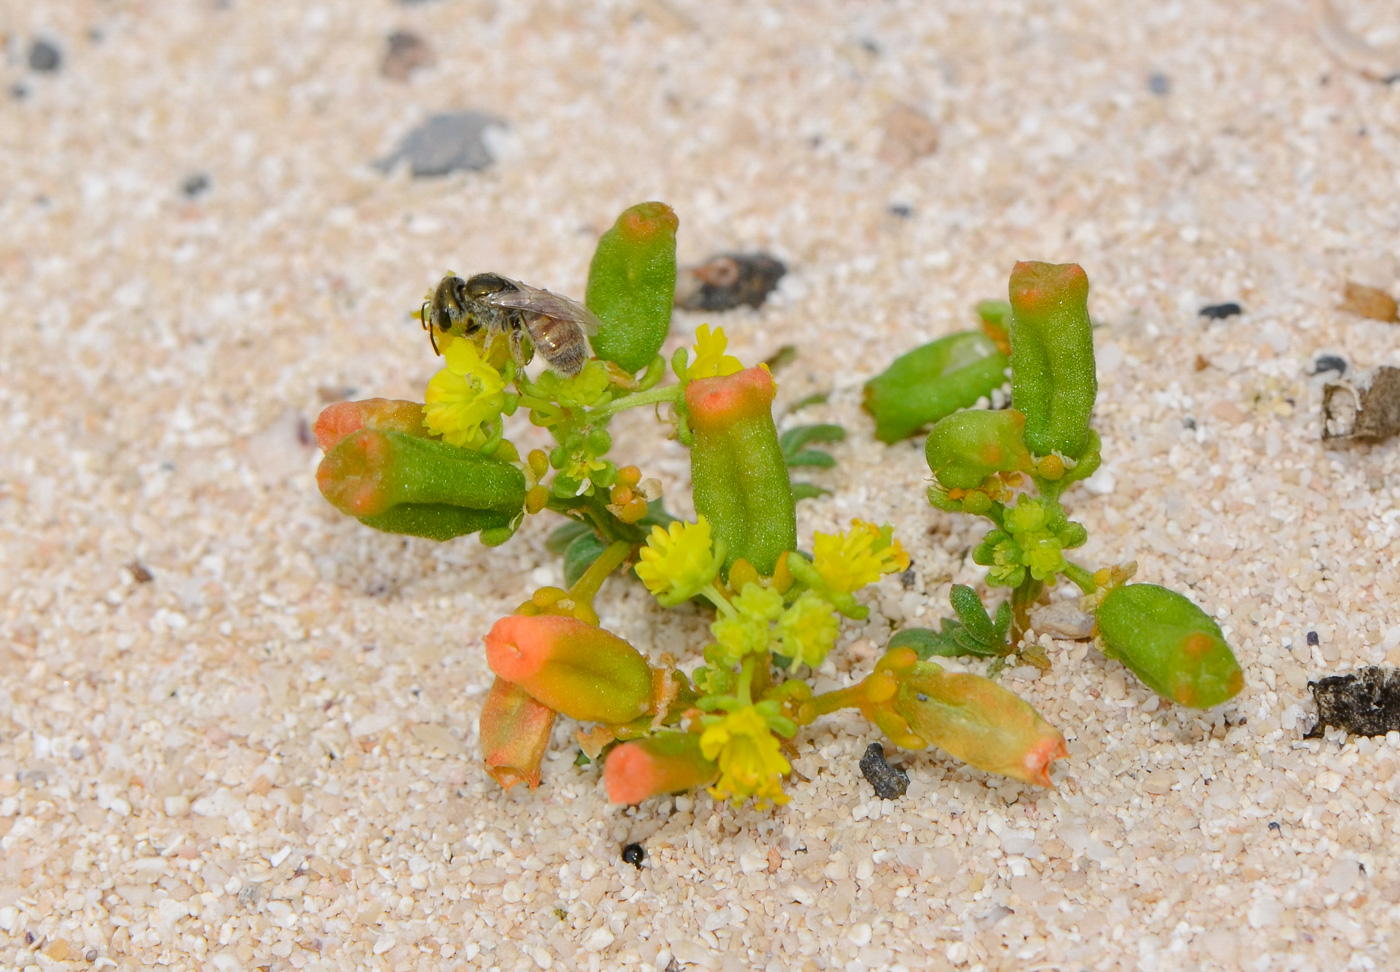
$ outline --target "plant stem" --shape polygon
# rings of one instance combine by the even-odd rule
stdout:
[[[1092,572],[1081,566],[1067,560],[1061,572],[1064,576],[1074,583],[1087,595],[1094,594],[1097,589],[1097,585]]]
[[[609,545],[587,569],[569,591],[569,597],[576,603],[586,603],[591,609],[593,599],[604,581],[627,560],[633,550],[632,545],[625,540],[618,540]]]
[[[669,385],[667,386],[633,394],[602,405],[588,411],[587,419],[591,422],[607,418],[614,414],[632,408],[661,403],[678,403],[682,391],[679,385]]]
[[[1044,588],[1043,582],[1036,580],[1027,573],[1025,580],[1012,593],[1013,618],[1010,631],[1009,644],[1015,647],[1019,647],[1020,642],[1029,626],[1029,610],[1039,598]]]

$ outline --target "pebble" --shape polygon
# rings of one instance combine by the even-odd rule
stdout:
[[[381,63],[381,74],[393,80],[407,81],[414,70],[430,66],[436,61],[428,43],[419,35],[410,31],[396,30],[386,37],[386,50]]]
[[[1308,738],[1320,737],[1326,727],[1330,726],[1358,736],[1382,736],[1391,731],[1400,731],[1400,669],[1380,666],[1369,666],[1345,675],[1330,676],[1308,684],[1318,710],[1318,721],[1308,734]]]
[[[903,796],[907,790],[909,782],[908,773],[901,767],[892,765],[887,762],[882,744],[876,742],[869,744],[859,763],[863,775],[872,786],[876,795],[881,799],[892,800]]]
[[[1148,82],[1148,89],[1155,95],[1164,96],[1170,93],[1171,89],[1171,83],[1170,79],[1166,74],[1159,72],[1155,72],[1149,75]]]
[[[31,46],[28,57],[29,67],[36,72],[54,73],[60,69],[62,62],[62,53],[56,45],[44,39],[36,39]]]
[[[415,178],[442,176],[458,170],[479,171],[491,165],[495,160],[484,137],[488,128],[505,126],[504,120],[482,112],[469,111],[434,114],[405,136],[396,151],[374,164],[380,171],[388,173],[402,160],[406,159]]]
[[[681,268],[677,277],[675,305],[687,310],[722,311],[745,305],[755,308],[761,307],[788,269],[784,263],[766,253],[722,253],[695,267]]]
[[[1337,355],[1324,354],[1317,357],[1313,363],[1312,376],[1327,372],[1334,372],[1340,377],[1347,371],[1348,365],[1345,359]]]
[[[1218,320],[1239,315],[1243,312],[1241,305],[1235,302],[1225,302],[1225,303],[1206,305],[1200,308],[1198,315],[1209,319]]]

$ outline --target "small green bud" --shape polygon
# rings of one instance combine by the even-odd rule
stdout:
[[[1089,421],[1097,391],[1091,324],[1087,309],[1088,277],[1077,264],[1017,263],[1010,278],[1013,405],[1026,416],[1025,442],[1038,457],[1055,453],[1077,460],[1088,445]]]
[[[496,675],[518,685],[541,704],[574,719],[612,724],[626,723],[647,713],[654,703],[653,674],[644,657],[626,641],[602,629],[571,617],[548,615],[512,615],[498,620],[485,638],[488,665]]]
[[[1109,592],[1097,610],[1098,639],[1105,654],[1122,662],[1159,695],[1185,706],[1204,709],[1223,703],[1241,692],[1244,683],[1242,670],[1214,620],[1184,595],[1157,585],[1135,584],[1118,587]]]
[[[676,281],[676,233],[679,221],[671,208],[660,202],[646,202],[625,210],[600,240],[591,264],[585,298],[586,305],[603,324],[591,341],[593,351],[601,359],[615,363],[631,374],[649,366],[662,346],[670,326]]]
[[[771,412],[775,389],[771,375],[762,368],[752,368],[729,375],[698,379],[686,385],[685,402],[694,436],[691,458],[695,510],[707,518],[717,539],[724,542],[726,571],[738,558],[745,558],[761,575],[772,576],[780,556],[796,547],[795,508],[788,470]]]
[[[936,479],[946,489],[976,489],[991,473],[1030,469],[1030,456],[1021,435],[1027,419],[1018,411],[1010,409],[999,411],[971,410],[957,412],[942,419],[931,430],[926,443],[926,459]]]
[[[900,356],[881,374],[866,382],[863,407],[876,420],[876,437],[887,444],[914,434],[919,429],[971,405],[1003,384],[1008,361],[988,336],[975,330],[952,334]]]
[[[498,538],[523,511],[526,488],[524,477],[514,465],[465,448],[399,432],[364,428],[346,437],[327,453],[317,471],[318,486],[332,505],[376,529],[443,540],[479,531],[490,531]]]

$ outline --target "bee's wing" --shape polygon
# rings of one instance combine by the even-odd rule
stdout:
[[[554,293],[512,281],[518,289],[501,291],[485,295],[480,298],[483,302],[499,307],[524,310],[557,320],[571,322],[577,325],[589,336],[596,334],[601,323],[595,315],[580,303]]]

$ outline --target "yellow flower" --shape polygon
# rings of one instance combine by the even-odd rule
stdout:
[[[640,561],[636,567],[637,575],[663,606],[673,606],[694,596],[715,578],[723,562],[723,551],[713,549],[711,527],[705,516],[700,516],[697,523],[672,522],[667,529],[656,525],[640,553]]]
[[[687,370],[687,377],[691,380],[710,377],[727,376],[743,370],[743,364],[735,357],[724,353],[727,346],[727,339],[722,328],[716,328],[712,334],[708,325],[701,325],[696,331],[696,342],[694,349],[697,357]]]
[[[909,567],[909,558],[898,541],[892,538],[892,526],[877,527],[871,522],[854,519],[852,529],[845,534],[831,535],[816,533],[814,537],[814,564],[822,579],[833,592],[851,593],[878,580],[881,574],[901,572]]]
[[[784,611],[778,623],[784,653],[796,663],[805,664],[812,668],[820,666],[834,645],[839,631],[839,621],[832,605],[814,591],[809,590],[802,593],[794,603]]]
[[[711,632],[716,640],[722,662],[727,665],[736,665],[747,655],[761,653],[768,650],[771,638],[771,623],[783,614],[783,598],[777,591],[750,582],[746,584],[740,594],[731,601],[736,613],[730,616],[722,616],[712,623]]]
[[[791,771],[791,766],[781,753],[780,745],[763,716],[751,705],[727,715],[704,730],[700,739],[701,752],[705,758],[717,762],[721,772],[720,778],[709,792],[717,799],[729,799],[737,806],[750,796],[757,796],[757,806],[761,808],[771,801],[776,804],[786,803],[788,799],[781,789],[781,778]]]
[[[482,427],[497,419],[505,405],[504,383],[500,373],[481,357],[480,350],[473,341],[453,341],[444,351],[446,366],[430,380],[425,396],[424,423],[428,430],[450,444],[470,448],[480,447],[487,439]]]

